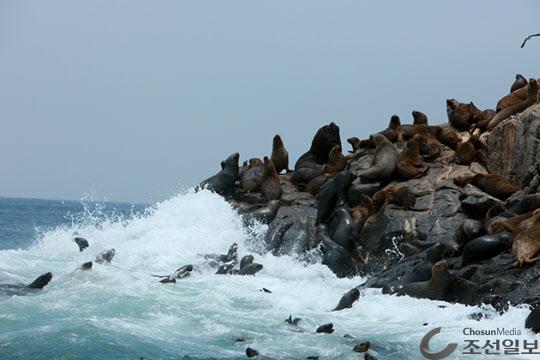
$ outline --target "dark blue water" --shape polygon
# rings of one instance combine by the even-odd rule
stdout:
[[[39,235],[51,229],[64,225],[69,226],[91,215],[93,219],[100,218],[104,219],[116,215],[126,218],[144,209],[146,205],[119,203],[103,203],[34,199],[7,198],[0,197],[0,250],[8,249],[25,248],[32,244]]]

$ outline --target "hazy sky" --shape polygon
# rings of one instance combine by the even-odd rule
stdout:
[[[183,188],[192,186],[218,170],[220,161],[237,150],[243,159],[270,154],[273,134],[280,133],[293,161],[308,148],[315,129],[333,120],[340,126],[343,140],[351,136],[364,137],[387,126],[389,117],[396,112],[407,122],[413,109],[424,111],[434,123],[446,122],[445,98],[475,102],[481,109],[491,107],[507,92],[517,72],[540,78],[540,38],[532,39],[523,50],[518,47],[527,34],[540,32],[540,1],[465,0],[459,1],[245,1],[35,0],[0,0],[0,196],[77,199],[93,191],[99,199],[146,202],[163,199]]]

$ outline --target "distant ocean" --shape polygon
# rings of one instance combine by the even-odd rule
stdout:
[[[464,343],[463,329],[468,326],[475,329],[518,328],[523,334],[520,338],[535,338],[522,327],[529,310],[515,307],[500,317],[493,309],[383,295],[377,289],[369,289],[352,308],[337,312],[331,312],[344,293],[363,282],[363,278],[339,279],[320,263],[310,264],[289,256],[277,257],[259,250],[266,226],[256,225],[247,229],[230,205],[220,197],[207,191],[196,193],[189,191],[152,206],[102,203],[0,198],[0,284],[27,284],[43,272],[53,272],[52,281],[44,289],[25,296],[0,296],[0,359],[93,359],[244,359],[247,345],[261,352],[260,359],[304,359],[309,356],[317,356],[321,359],[363,359],[363,355],[351,351],[357,341],[370,341],[378,359],[423,359],[419,349],[420,340],[428,330],[441,326],[443,330],[429,343],[433,349],[442,349],[448,342],[459,342],[459,349],[447,359],[499,358],[495,356],[461,354]],[[217,276],[203,254],[224,253],[233,242],[239,243],[239,256],[254,254],[256,261],[265,266],[256,276]],[[193,275],[174,284],[160,284],[153,274],[168,274],[186,263],[194,266]],[[93,260],[97,254],[112,247],[117,251],[110,265],[95,264],[90,273],[76,270],[82,263]],[[332,321],[335,329],[334,334],[314,334],[317,326]],[[82,253],[73,241],[73,236],[83,236],[91,246]],[[493,318],[479,322],[469,319],[468,314],[481,311]],[[298,327],[289,326],[284,320],[290,315],[302,318]],[[354,336],[357,340],[345,338],[345,333]],[[500,358],[527,358],[504,355]],[[263,287],[273,291],[269,293],[261,291]]]

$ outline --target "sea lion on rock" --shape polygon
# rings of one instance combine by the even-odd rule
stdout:
[[[253,262],[242,267],[239,272],[238,274],[241,275],[255,275],[255,274],[263,269],[263,265],[258,263]]]
[[[243,257],[242,258],[240,262],[240,268],[243,268],[245,266],[253,263],[254,259],[253,255],[247,255]]]
[[[328,163],[328,155],[331,149],[336,145],[341,145],[340,132],[339,127],[333,122],[320,128],[317,132],[314,137],[309,151],[303,154],[297,161],[295,165],[295,170],[306,167],[312,167],[318,165],[322,165]]]
[[[506,108],[510,107],[519,103],[526,100],[528,96],[528,86],[523,86],[525,87],[520,88],[501,98],[498,102],[496,106],[496,113],[498,113]],[[540,86],[540,80],[537,80],[537,82]]]
[[[283,190],[281,185],[279,176],[276,171],[275,167],[272,161],[268,157],[264,157],[264,161],[263,182],[261,188],[262,193],[268,201],[275,200],[279,200],[283,194]]]
[[[527,86],[528,83],[526,78],[522,75],[520,74],[516,74],[515,79],[515,80],[512,85],[510,91],[510,93],[515,91],[526,86]]]
[[[477,174],[472,176],[462,176],[454,179],[454,183],[459,186],[462,187],[469,183],[479,188],[483,191],[490,195],[502,200],[506,200],[512,194],[520,190],[520,188],[502,176],[494,174]]]
[[[239,153],[234,153],[227,158],[222,164],[222,170],[213,176],[203,181],[199,184],[198,189],[207,188],[212,191],[218,194],[223,196],[227,196],[231,195],[234,191],[235,187],[235,183],[238,178],[239,174],[239,165],[238,167]]]
[[[259,191],[261,187],[263,182],[263,178],[264,164],[260,159],[256,158],[249,159],[249,169],[245,173],[240,179],[240,186],[241,190],[248,193],[253,192]]]
[[[307,167],[301,168],[293,172],[291,178],[291,182],[298,186],[308,184],[312,180],[319,176],[323,175],[328,169],[326,164],[324,165],[318,165],[315,167]]]
[[[445,145],[455,151],[461,141],[459,136],[456,131],[452,130],[449,126],[439,126],[441,130],[440,131],[437,136],[437,140],[441,143]]]
[[[407,295],[418,298],[425,298],[433,300],[442,300],[450,284],[451,276],[448,270],[448,262],[442,260],[433,265],[432,272],[432,276],[429,281],[409,283],[402,286],[397,292],[398,295]]]
[[[85,250],[85,249],[89,247],[89,244],[87,240],[81,237],[75,237],[74,240],[77,245],[78,245],[80,253],[81,252]]]
[[[115,255],[115,250],[114,248],[100,253],[96,256],[96,257],[94,261],[95,262],[99,264],[110,263]]]
[[[472,125],[477,123],[483,120],[482,113],[472,102],[468,103],[461,103],[454,99],[447,99],[447,114],[450,125],[456,129],[460,131],[464,131],[469,129]]]
[[[402,179],[407,180],[414,178],[424,173],[424,164],[420,155],[420,144],[415,136],[407,144],[405,149],[398,154],[395,171],[397,176]]]
[[[360,291],[357,286],[342,296],[338,304],[334,309],[333,311],[337,311],[348,308],[351,308],[354,302],[355,302],[359,299],[360,295]]]
[[[419,111],[412,111],[413,121],[413,125],[428,125],[428,116],[423,113]]]
[[[240,212],[243,216],[244,222],[249,222],[250,220],[254,220],[260,222],[264,224],[268,224],[274,220],[280,207],[280,200],[271,200],[265,206],[258,208],[254,210],[244,210]]]
[[[309,193],[313,195],[317,195],[321,190],[331,179],[335,174],[325,173],[323,174],[318,176],[313,179],[305,186],[304,191]]]
[[[440,156],[442,151],[442,147],[440,143],[436,138],[429,135],[423,134],[415,134],[412,140],[416,140],[420,146],[420,153],[424,160],[430,161],[435,159]]]
[[[321,192],[319,198],[316,224],[324,222],[330,217],[339,199],[346,201],[347,197],[347,190],[354,179],[354,175],[346,170],[337,174],[324,188]]]
[[[467,141],[468,142],[463,142],[458,145],[457,147],[455,157],[456,155],[456,163],[462,165],[470,165],[474,160],[476,158],[477,152],[474,146],[471,142]]]
[[[339,145],[335,145],[332,149],[329,154],[329,159],[328,166],[333,169],[334,169],[334,173],[335,172],[343,171],[346,167],[348,163],[349,159],[347,156],[344,156],[341,150],[341,146]]]
[[[463,264],[467,264],[473,262],[486,260],[494,257],[498,255],[509,248],[511,243],[512,233],[505,231],[500,233],[485,235],[471,240],[466,243],[463,249]]]
[[[415,207],[416,201],[416,197],[414,193],[407,187],[403,186],[404,187],[389,187],[382,189],[375,193],[372,199],[373,210],[377,212],[384,208],[387,204],[394,203],[406,210],[410,210]]]
[[[288,166],[289,162],[289,155],[280,136],[276,134],[273,139],[273,143],[272,150],[271,159],[275,167],[278,174],[284,170],[288,172],[289,170]]]
[[[397,141],[398,136],[396,130],[401,126],[401,122],[399,116],[393,115],[390,120],[389,124],[387,128],[377,133],[385,136],[389,141],[393,143]],[[363,140],[360,140],[356,137],[352,137],[347,140],[353,148],[353,152],[359,149],[376,148],[372,138],[367,139]]]
[[[323,224],[319,224],[317,228],[317,239],[321,245],[321,248],[323,253],[322,264],[327,266],[329,268],[339,277],[351,276],[357,274],[357,262],[352,258],[350,253],[344,248],[333,241],[329,236],[327,227]]]
[[[539,85],[536,80],[531,78],[529,81],[527,88],[527,97],[523,100],[503,109],[497,113],[491,120],[488,124],[487,129],[491,130],[493,129],[504,120],[515,114],[522,112],[530,106],[536,103],[538,99],[538,95]]]
[[[508,211],[515,214],[522,214],[526,213],[531,212],[539,208],[540,208],[540,193],[526,195],[518,201],[514,202],[510,207]]]
[[[355,235],[354,230],[355,229],[353,220],[348,210],[343,207],[338,207],[334,212],[332,216],[332,220],[330,223],[330,232],[332,240],[339,245],[346,249],[350,249],[352,246],[353,236]]]
[[[384,136],[380,134],[373,134],[371,137],[376,147],[376,153],[371,167],[361,174],[360,173],[361,180],[372,181],[390,181],[394,172],[396,165],[398,155],[395,146]]]
[[[24,295],[33,291],[33,290],[37,290],[42,289],[51,281],[52,277],[52,273],[48,272],[43,274],[36,278],[33,282],[28,285],[20,284],[0,284],[0,295],[9,296],[20,295]]]
[[[531,225],[525,230],[515,237],[512,244],[512,251],[516,260],[514,266],[521,266],[525,263],[533,263],[539,259],[534,257],[540,252],[540,212],[536,212]]]
[[[370,198],[366,195],[362,195],[361,199],[357,205],[353,208],[349,209],[351,216],[353,220],[354,228],[354,232],[355,236],[358,235],[364,226],[367,220],[373,211],[372,202]]]
[[[529,329],[536,333],[540,333],[540,306],[536,306],[527,317],[525,323],[525,328]]]

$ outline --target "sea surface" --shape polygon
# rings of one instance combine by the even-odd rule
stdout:
[[[514,307],[501,316],[491,309],[402,297],[383,295],[376,289],[367,290],[353,308],[337,312],[331,311],[344,293],[363,282],[364,278],[340,279],[317,261],[317,251],[313,253],[310,261],[287,256],[276,257],[263,251],[261,239],[267,227],[256,223],[247,229],[231,206],[217,195],[206,191],[187,191],[162,202],[149,206],[106,203],[0,198],[0,284],[27,284],[43,272],[53,272],[53,279],[44,289],[22,296],[0,296],[0,359],[236,359],[245,359],[246,346],[258,349],[261,359],[304,359],[309,356],[317,356],[321,359],[363,359],[363,355],[351,351],[357,341],[371,341],[373,354],[379,359],[424,359],[419,350],[420,339],[431,329],[441,327],[441,332],[429,342],[433,351],[441,350],[447,343],[456,342],[459,348],[447,359],[537,359],[540,355],[504,355],[503,340],[517,341],[522,352],[524,340],[540,342],[540,338],[524,329],[524,321],[529,311],[526,307]],[[254,254],[256,261],[265,266],[256,276],[218,276],[203,255],[213,253],[225,253],[233,242],[239,243],[239,255]],[[194,266],[193,275],[174,284],[160,284],[153,274],[168,274],[186,263]],[[466,340],[477,340],[476,345],[483,347],[487,340],[498,341],[501,355],[486,355],[483,348],[480,355],[463,355]],[[82,263],[93,260],[97,254],[112,247],[117,251],[110,265],[95,264],[89,273],[76,270]],[[520,331],[520,335],[492,336],[464,336],[463,328],[494,330],[501,328]],[[336,331],[332,334],[315,334],[318,325],[332,322]],[[80,253],[73,236],[85,237],[91,246]],[[468,318],[469,314],[481,311],[490,318],[478,322]],[[298,327],[289,326],[284,320],[290,315],[302,318]],[[357,339],[344,338],[345,333]],[[263,287],[273,292],[260,291]]]

